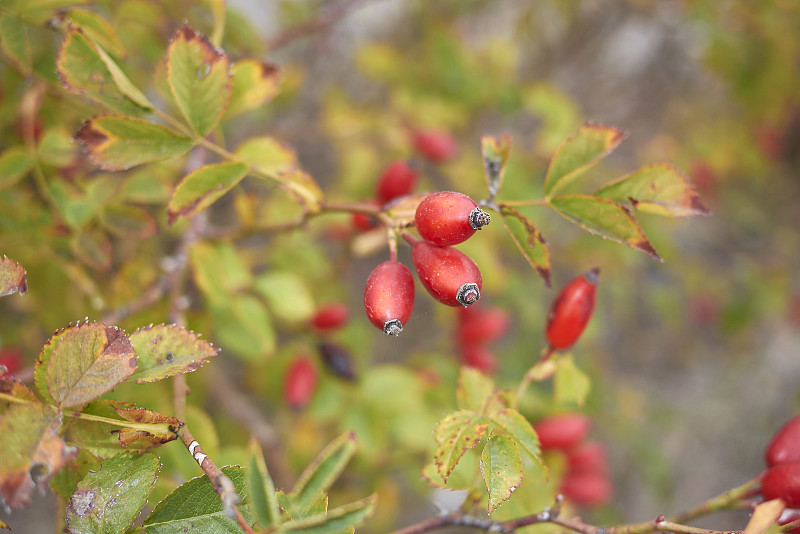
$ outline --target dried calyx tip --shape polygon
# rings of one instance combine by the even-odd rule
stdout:
[[[398,336],[403,330],[403,326],[401,321],[397,319],[392,319],[385,322],[383,328],[384,332],[388,335],[393,336]]]
[[[456,300],[465,307],[467,307],[478,301],[480,297],[480,291],[476,283],[466,283],[461,286],[458,291],[456,296]]]
[[[475,207],[469,214],[469,223],[471,228],[475,230],[479,230],[490,223],[491,219],[490,215],[479,207]]]
[[[590,270],[586,271],[583,275],[587,282],[591,284],[596,285],[598,281],[599,277],[600,269],[596,267]]]

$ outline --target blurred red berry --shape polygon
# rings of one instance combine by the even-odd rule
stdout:
[[[410,194],[415,187],[418,179],[419,173],[409,162],[402,160],[397,160],[388,165],[382,173],[376,188],[376,199],[380,204],[384,204],[396,198]]]
[[[691,182],[696,186],[698,191],[702,194],[708,196],[713,196],[716,191],[717,180],[715,171],[711,165],[705,161],[701,160],[697,160],[692,165],[690,171]]]
[[[329,332],[341,328],[347,323],[349,316],[348,308],[345,304],[338,302],[332,302],[319,307],[311,319],[310,323],[313,329],[319,332]]]
[[[705,326],[715,324],[719,317],[721,309],[719,300],[714,294],[708,293],[701,293],[691,297],[689,301],[688,310],[690,318],[695,324]]]
[[[363,213],[353,213],[352,218],[352,223],[353,227],[360,231],[368,231],[379,226],[379,221],[373,216]],[[377,202],[371,200],[364,203],[377,208],[380,206]]]
[[[590,441],[580,444],[576,447],[567,451],[567,463],[569,471],[595,471],[601,473],[608,474],[609,470],[605,448],[603,444],[597,441]]]
[[[790,508],[795,508],[800,507],[800,461],[795,461],[774,466],[767,470],[763,475],[761,481],[761,490],[764,500],[780,499]]]
[[[762,153],[768,158],[773,161],[779,161],[784,153],[785,142],[781,130],[776,126],[765,124],[758,128],[755,133],[755,140]]]
[[[367,316],[374,325],[389,335],[395,336],[401,333],[412,313],[415,299],[415,288],[412,274],[406,266],[396,261],[387,261],[378,265],[371,273],[366,284],[364,294],[364,306]]]
[[[437,163],[445,162],[454,158],[458,151],[458,145],[456,140],[449,133],[435,130],[425,130],[415,132],[413,139],[413,143],[416,150],[421,156],[432,162]]]
[[[14,375],[23,367],[23,355],[21,350],[15,347],[6,347],[4,348],[0,348],[0,365],[5,366],[7,371],[0,370],[0,377],[6,375]]]
[[[541,420],[533,426],[539,437],[542,450],[556,449],[567,451],[574,447],[583,440],[588,433],[591,425],[590,419],[585,415],[577,413],[570,413],[551,417]]]
[[[553,302],[549,311],[546,329],[546,336],[551,350],[564,350],[573,345],[580,337],[592,316],[595,304],[595,296],[599,269],[595,268],[574,279],[563,288]]]
[[[311,360],[308,356],[301,356],[294,360],[290,365],[287,370],[284,381],[284,398],[286,403],[292,408],[297,410],[302,409],[309,403],[316,389],[317,383],[317,371]]]
[[[490,222],[490,215],[484,211],[469,197],[460,193],[447,191],[431,194],[418,205],[415,215],[415,222],[417,230],[422,238],[429,243],[439,246],[449,246],[461,243]]]
[[[490,374],[494,372],[497,367],[498,362],[496,357],[493,352],[481,345],[475,345],[473,346],[463,347],[461,354],[463,363],[467,366],[475,368],[486,374]]]
[[[511,322],[510,315],[503,309],[498,307],[486,308],[473,306],[459,310],[459,321],[456,333],[457,342],[463,346],[488,343],[496,341],[504,336],[508,330]]]
[[[350,351],[343,346],[336,343],[328,342],[323,342],[318,345],[319,355],[328,370],[334,375],[347,381],[354,381],[357,377],[352,355]]]
[[[765,454],[766,465],[770,467],[777,465],[791,462],[800,461],[800,415],[790,420],[781,427],[774,435],[768,445]]]
[[[568,471],[565,475],[561,483],[560,491],[565,498],[579,506],[588,507],[600,506],[607,503],[611,500],[613,493],[613,487],[607,475],[596,471]]]
[[[433,298],[446,305],[453,306],[468,306],[474,304],[480,297],[480,290],[482,286],[482,279],[479,269],[472,259],[462,252],[452,247],[441,247],[432,245],[423,241],[415,241],[412,248],[412,261],[422,284]]]

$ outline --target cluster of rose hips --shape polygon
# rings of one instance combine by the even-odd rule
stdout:
[[[422,285],[434,299],[446,305],[467,307],[478,301],[482,285],[481,273],[473,260],[452,246],[463,242],[490,222],[490,217],[468,196],[455,192],[438,192],[428,196],[418,205],[415,215],[416,228],[422,240],[418,240],[407,234],[402,235],[412,247],[412,262]],[[369,276],[364,293],[364,306],[368,317],[375,326],[389,335],[397,336],[401,333],[413,310],[415,291],[413,278],[408,267],[393,259],[378,265]]]
[[[343,303],[333,302],[320,306],[310,320],[309,325],[313,333],[321,339],[317,346],[319,357],[330,373],[346,381],[353,381],[357,378],[351,353],[347,348],[326,338],[329,334],[338,330],[345,326],[349,318],[349,313],[347,308]],[[316,391],[318,380],[318,371],[311,357],[306,354],[302,354],[295,357],[287,369],[284,380],[284,400],[289,407],[296,410],[301,410],[308,404]]]
[[[784,524],[800,517],[800,492],[800,416],[796,416],[779,429],[768,444],[765,454],[765,458],[768,468],[761,477],[761,490],[764,500],[781,499],[788,509],[781,518],[780,522]]]
[[[503,309],[499,307],[484,308],[478,305],[458,310],[455,337],[462,363],[488,374],[492,373],[497,368],[498,359],[488,346],[492,342],[499,340],[507,331],[511,322],[509,314]]]
[[[534,425],[543,451],[559,451],[565,454],[567,459],[567,466],[558,491],[567,499],[577,505],[586,507],[599,506],[609,502],[613,493],[613,488],[610,480],[605,448],[599,441],[585,441],[590,428],[590,419],[582,414],[572,413],[550,417],[540,421]]]

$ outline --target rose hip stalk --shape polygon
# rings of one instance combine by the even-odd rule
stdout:
[[[403,235],[412,245],[412,260],[421,282],[434,299],[446,305],[453,306],[461,305],[467,307],[478,301],[482,284],[481,274],[477,266],[466,254],[452,247],[441,247],[432,245],[423,241],[417,241],[407,235]]]
[[[374,325],[389,335],[396,336],[401,333],[410,316],[413,309],[415,294],[413,276],[407,267],[398,261],[387,261],[378,265],[372,272],[367,281],[364,293],[364,306],[367,316]]]
[[[595,268],[574,279],[563,288],[552,304],[549,312],[546,333],[550,351],[567,349],[577,341],[589,322],[595,305],[595,295],[599,269]]]
[[[455,192],[438,192],[427,197],[418,206],[415,215],[415,224],[420,235],[426,242],[440,246],[451,246],[465,241],[484,226],[490,223],[490,215],[484,211],[468,196]]]

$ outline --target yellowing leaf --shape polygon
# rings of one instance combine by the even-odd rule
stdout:
[[[459,374],[458,383],[456,394],[457,404],[460,409],[483,413],[489,400],[497,389],[493,381],[488,377],[476,369],[468,367],[462,367]]]
[[[755,509],[742,534],[763,534],[771,527],[776,525],[778,520],[783,512],[785,505],[780,499],[775,499],[759,504]]]
[[[354,432],[348,432],[338,437],[324,448],[298,478],[292,490],[292,501],[295,506],[302,507],[306,506],[316,499],[319,494],[326,492],[332,483],[337,479],[357,450],[357,440]]]
[[[551,160],[546,176],[544,190],[546,197],[550,197],[570,184],[581,174],[613,151],[625,139],[625,132],[612,127],[588,123],[579,129],[576,135],[566,140],[558,149]]]
[[[26,272],[24,268],[16,262],[4,256],[0,261],[0,297],[9,295],[17,292],[21,294],[25,294],[28,288],[27,283]]]
[[[137,424],[123,427],[117,431],[120,445],[125,447],[137,442],[146,442],[151,445],[160,445],[177,439],[177,433],[182,424],[176,418],[167,416],[153,411],[141,408],[128,408],[114,407],[117,414],[125,420]]]
[[[229,162],[203,166],[183,178],[176,188],[168,205],[168,221],[170,225],[179,217],[193,217],[202,212],[241,181],[248,172],[247,166],[241,163],[234,163]]]
[[[559,359],[554,380],[554,392],[555,402],[559,404],[573,404],[582,407],[589,392],[591,387],[591,383],[589,377],[576,366],[571,355],[566,355]]]
[[[33,160],[28,154],[27,150],[22,146],[14,146],[0,152],[0,190],[6,189],[11,187],[24,177],[33,166]]]
[[[532,221],[512,207],[500,204],[503,224],[518,249],[532,269],[542,278],[548,288],[551,287],[551,264],[549,248],[544,237]]]
[[[230,103],[225,114],[225,118],[231,118],[256,109],[273,99],[279,92],[279,70],[276,66],[253,59],[238,61],[232,66],[233,82],[233,88]]]
[[[481,456],[481,472],[489,494],[488,510],[489,515],[504,502],[510,498],[512,492],[519,487],[522,481],[522,466],[517,445],[510,437],[494,434],[489,437]]]
[[[661,261],[660,257],[647,239],[636,220],[627,208],[609,200],[588,195],[564,195],[551,198],[548,204],[562,216],[591,233],[626,245],[646,253],[655,259]]]
[[[485,135],[481,137],[481,152],[483,160],[485,177],[489,191],[490,198],[494,198],[497,194],[502,186],[507,161],[510,153],[511,143],[511,137],[507,135],[497,137]]]
[[[221,50],[215,47],[203,36],[198,34],[185,24],[171,41],[167,53],[167,79],[172,95],[182,114],[194,131],[201,137],[208,135],[217,125],[221,119],[230,100],[233,84],[229,69],[229,61],[227,55]]]
[[[43,348],[36,363],[35,372],[36,386],[46,400],[63,408],[77,408],[112,390],[136,370],[136,358],[133,348],[125,334],[117,328],[100,323],[85,323],[66,328],[56,333]]]
[[[494,413],[491,416],[492,423],[498,428],[502,429],[510,436],[519,443],[519,445],[534,457],[540,465],[544,466],[541,457],[539,438],[531,423],[521,414],[517,411],[512,409],[505,409]]]
[[[207,341],[200,339],[198,335],[175,325],[158,325],[141,328],[129,336],[130,342],[135,349],[138,357],[137,371],[129,377],[140,383],[153,382],[182,373],[186,373],[196,370],[209,359],[217,355],[219,349],[213,346]]]
[[[296,153],[291,148],[274,138],[267,136],[260,136],[247,139],[238,146],[235,153],[243,162],[257,170],[268,175],[276,175],[290,171],[296,168],[298,163]]]
[[[111,234],[124,239],[144,239],[153,235],[158,231],[158,224],[155,218],[150,212],[140,207],[129,205],[115,205],[105,207],[100,219],[104,226]]]
[[[187,152],[193,145],[193,140],[178,136],[166,128],[146,121],[111,115],[99,115],[85,122],[76,135],[76,139],[84,145],[94,160],[101,168],[114,171],[123,170],[141,164],[179,156]]]
[[[709,211],[702,202],[689,179],[671,164],[666,163],[646,166],[628,175],[608,184],[596,192],[596,196],[623,203],[630,202],[637,210],[654,214],[675,217],[689,217],[697,215],[708,215]]]
[[[84,8],[73,8],[61,17],[67,19],[71,24],[79,28],[92,40],[110,53],[120,58],[124,58],[126,54],[122,42],[111,24],[97,12]]]
[[[478,445],[488,426],[487,419],[483,416],[474,412],[463,410],[448,415],[437,424],[436,435],[439,444],[434,455],[434,462],[438,472],[445,483],[458,462],[467,450],[471,449]]]

